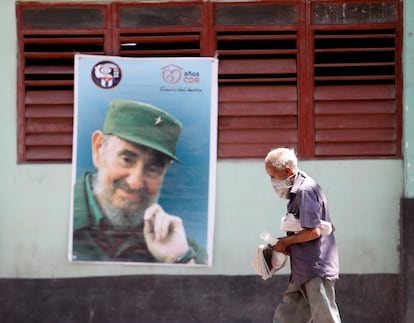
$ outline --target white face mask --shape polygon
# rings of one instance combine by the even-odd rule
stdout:
[[[271,178],[271,183],[275,191],[281,199],[288,199],[290,190],[293,185],[292,184],[292,180],[290,179],[294,178],[295,174],[293,174],[286,179],[280,180],[273,178]]]

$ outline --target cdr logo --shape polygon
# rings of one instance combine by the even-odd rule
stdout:
[[[162,77],[164,81],[171,84],[175,84],[179,82],[181,80],[182,76],[182,68],[173,64],[171,64],[162,68]]]
[[[171,84],[176,84],[182,80],[185,83],[192,83],[190,84],[199,83],[200,81],[200,77],[199,72],[195,72],[191,71],[183,72],[182,68],[176,65],[172,64],[169,65],[162,68],[161,67],[162,73],[162,77],[165,82]]]
[[[184,82],[187,83],[199,83],[200,79],[199,78],[199,73],[197,72],[193,72],[189,71],[184,73]]]

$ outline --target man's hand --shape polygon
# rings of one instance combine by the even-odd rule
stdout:
[[[289,254],[289,246],[293,244],[306,242],[311,241],[320,237],[321,236],[321,232],[320,228],[305,228],[297,233],[286,237],[278,238],[279,239],[277,243],[272,248],[273,250],[287,254]]]
[[[161,262],[172,263],[184,255],[189,248],[182,220],[179,217],[165,213],[161,206],[157,204],[153,204],[145,211],[144,220],[144,228],[143,233],[149,250],[155,258]]]
[[[289,254],[288,247],[289,246],[286,242],[285,238],[277,238],[279,239],[278,242],[271,248],[275,251],[283,253],[287,255]]]

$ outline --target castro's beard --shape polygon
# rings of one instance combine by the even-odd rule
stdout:
[[[125,182],[119,181],[114,182],[113,188],[106,188],[99,176],[95,174],[92,177],[92,186],[93,192],[96,197],[99,196],[100,206],[106,221],[113,227],[117,229],[132,229],[143,224],[145,211],[147,207],[156,202],[158,196],[155,198],[151,199],[149,195],[145,193],[145,189],[142,190],[140,205],[138,208],[133,205],[135,203],[127,201],[124,207],[117,207],[112,204],[112,195],[116,188],[120,187],[127,188],[128,185]]]

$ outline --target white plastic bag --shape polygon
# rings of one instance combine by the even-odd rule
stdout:
[[[286,216],[282,217],[281,222],[280,230],[284,231],[297,232],[298,232],[304,229],[301,227],[300,220],[296,218],[295,217],[292,213],[288,213]],[[332,231],[332,227],[331,223],[323,220],[321,220],[321,234],[325,235],[329,235]]]
[[[279,270],[286,264],[287,258],[285,254],[272,250],[272,246],[276,244],[278,240],[265,231],[260,234],[260,237],[268,244],[264,245],[259,245],[254,255],[252,262],[252,266],[256,273],[260,275],[264,281],[270,278]]]
[[[287,255],[286,255],[283,253],[275,251],[273,251],[272,254],[271,262],[273,269],[275,272],[282,268],[286,263],[287,259]]]

